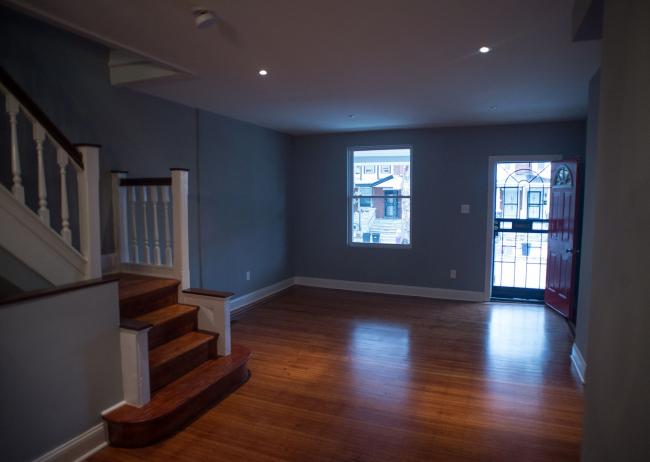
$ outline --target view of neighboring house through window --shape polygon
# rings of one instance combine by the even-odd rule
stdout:
[[[494,213],[495,229],[493,253],[493,296],[511,298],[543,298],[543,291],[546,286],[549,218],[550,208],[551,162],[498,162],[495,169],[495,206]]]
[[[349,242],[354,245],[410,245],[411,179],[411,148],[391,148],[387,149],[373,148],[354,148],[349,151],[349,170],[348,212],[350,217],[349,234]]]

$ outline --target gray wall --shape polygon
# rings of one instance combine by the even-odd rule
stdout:
[[[650,17],[650,3],[646,0],[606,0],[605,6],[600,98],[597,169],[596,173],[593,260],[593,288],[590,314],[582,459],[587,462],[612,461],[640,462],[650,460],[650,323],[650,201],[647,196],[650,185]]]
[[[290,137],[268,130],[221,116],[201,111],[199,122],[199,195],[201,215],[201,258],[204,277],[203,284],[209,287],[220,286],[241,294],[250,292],[292,276],[293,272],[290,264],[288,232],[289,221],[288,166],[291,147]],[[251,272],[251,280],[247,281],[245,277],[246,270]]]
[[[112,87],[108,74],[108,49],[92,42],[4,8],[0,8],[0,58],[0,63],[28,93],[72,142],[101,144],[102,195],[101,199],[102,251],[107,254],[113,251],[110,180],[110,170],[128,170],[131,177],[169,176],[170,167],[190,168],[189,182],[190,258],[192,285],[241,293],[251,291],[282,279],[291,273],[290,261],[286,253],[286,220],[280,217],[286,213],[286,175],[290,137],[249,124],[214,115],[123,88]],[[22,146],[29,203],[36,204],[35,174],[30,175],[30,162],[36,158],[28,136]],[[53,152],[45,156],[51,176],[48,186],[54,223],[58,223],[58,181]],[[246,282],[240,267],[233,268],[231,245],[249,252],[241,264],[252,271],[252,281]],[[278,194],[274,201],[269,200],[263,213],[251,205],[254,198],[266,199],[270,190]],[[9,170],[9,147],[0,145],[7,156],[0,156],[5,185]],[[199,209],[199,181],[204,199]],[[199,223],[205,223],[206,229],[199,229]]]
[[[0,289],[0,300],[12,295],[16,292],[30,291],[47,288],[52,286],[50,283],[29,267],[19,260],[12,254],[2,247],[0,247],[0,277],[15,287],[11,294]]]
[[[3,460],[9,462],[31,460],[101,423],[101,412],[123,399],[120,357],[117,283],[113,282],[25,302],[0,306],[0,410],[0,449]]]
[[[294,266],[296,275],[304,276],[478,291],[483,291],[485,267],[488,173],[488,156],[561,155],[567,157],[583,157],[585,147],[583,122],[385,131],[296,137],[292,159],[292,192],[294,212],[293,224]],[[385,249],[352,247],[346,246],[346,156],[348,147],[361,146],[412,145],[413,180],[412,226],[412,249]],[[460,204],[471,204],[471,215],[460,215]],[[449,279],[449,269],[457,269],[457,280]]]
[[[600,82],[600,71],[591,79],[589,87],[589,100],[586,139],[586,148],[584,170],[584,178],[581,251],[580,258],[580,268],[577,304],[575,342],[583,356],[587,355],[588,341],[588,325],[591,303],[592,281],[592,266],[594,226],[594,215],[596,206],[595,195],[595,188],[597,152],[598,118]]]

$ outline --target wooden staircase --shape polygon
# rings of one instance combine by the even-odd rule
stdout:
[[[224,397],[246,382],[249,376],[247,365],[250,351],[241,345],[233,345],[231,355],[223,357],[217,355],[217,333],[198,330],[198,307],[178,303],[178,293],[179,281],[138,275],[120,274],[120,309],[123,325],[133,329],[148,329],[149,353],[149,379],[152,399],[141,407],[124,405],[104,415],[110,444],[119,447],[139,447],[148,445],[177,432]]]

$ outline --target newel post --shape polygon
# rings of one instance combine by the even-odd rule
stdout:
[[[81,153],[83,160],[83,168],[78,171],[79,220],[80,234],[80,251],[87,261],[85,278],[90,279],[102,277],[101,262],[100,208],[99,191],[99,146],[93,145],[76,145],[77,149]]]
[[[181,290],[189,288],[190,282],[189,259],[189,236],[188,213],[188,170],[184,169],[171,169],[172,185],[173,229],[173,269],[174,277],[180,281]]]
[[[121,186],[121,180],[126,178],[128,172],[124,171],[111,171],[112,189],[113,231],[115,252],[118,258],[117,264],[119,272],[119,267],[122,262],[130,262],[129,253],[128,226],[127,189]]]
[[[141,407],[150,401],[150,378],[149,363],[148,332],[152,326],[137,326],[137,328],[122,325],[120,328],[120,336],[122,367],[122,375],[124,398],[127,403],[137,407]]]

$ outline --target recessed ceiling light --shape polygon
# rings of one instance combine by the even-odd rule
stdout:
[[[485,54],[490,52],[491,50],[491,48],[486,46],[483,46],[479,48],[479,52]]]
[[[260,69],[258,72],[259,75],[262,76],[266,76],[268,75],[268,71],[265,69]]]

